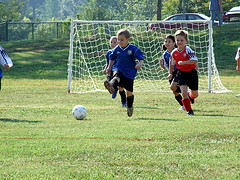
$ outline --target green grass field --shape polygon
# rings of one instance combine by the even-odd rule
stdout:
[[[101,92],[81,94],[67,94],[67,65],[69,41],[65,40],[24,41],[1,43],[14,61],[14,65],[10,71],[3,70],[0,110],[0,179],[240,179],[240,148],[239,144],[240,132],[240,99],[234,95],[240,94],[240,74],[235,70],[236,64],[234,58],[239,41],[239,34],[238,39],[230,38],[222,47],[218,41],[226,42],[228,37],[221,37],[220,28],[226,33],[230,27],[215,27],[215,55],[217,66],[220,70],[220,77],[224,86],[233,92],[218,94],[200,93],[193,106],[196,115],[188,117],[184,111],[176,111],[179,107],[171,93],[135,93],[134,114],[130,119],[127,115],[125,108],[120,107],[120,101],[119,94],[114,101],[107,92]],[[73,107],[78,104],[84,105],[88,111],[88,115],[84,121],[76,121],[71,113]],[[230,29],[233,31],[240,26],[236,24]],[[226,55],[226,49],[230,50],[231,55]]]

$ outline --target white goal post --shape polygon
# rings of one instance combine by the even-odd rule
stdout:
[[[208,92],[224,92],[229,91],[222,85],[215,62],[213,50],[213,41],[211,21],[87,21],[73,20],[71,23],[70,48],[69,54],[68,73],[68,93],[80,93],[100,91],[106,91],[103,83],[106,77],[102,72],[106,64],[106,53],[110,48],[109,41],[111,36],[116,36],[117,31],[121,29],[128,29],[131,33],[130,43],[134,44],[140,48],[144,55],[144,63],[142,67],[138,72],[134,82],[134,91],[151,92],[159,92],[170,91],[169,82],[167,78],[168,74],[167,70],[160,69],[159,60],[163,53],[162,46],[165,37],[169,34],[174,35],[177,30],[182,29],[187,30],[189,34],[189,39],[187,45],[194,50],[198,58],[199,87],[199,91]]]

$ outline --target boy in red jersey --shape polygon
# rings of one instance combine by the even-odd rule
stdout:
[[[187,115],[194,115],[191,105],[190,98],[194,100],[194,99],[198,97],[198,76],[196,68],[196,63],[197,65],[198,60],[193,50],[187,46],[186,45],[188,41],[188,32],[183,30],[179,30],[175,33],[176,39],[177,49],[173,50],[170,57],[171,65],[169,68],[169,73],[168,78],[171,79],[172,77],[172,73],[174,65],[176,64],[178,71],[176,77],[181,90],[182,94],[183,97],[182,102],[187,112]],[[188,94],[188,87],[192,90]]]

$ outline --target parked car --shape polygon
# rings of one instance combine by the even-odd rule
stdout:
[[[232,8],[227,12],[223,15],[223,21],[226,22],[240,22],[240,6],[236,6],[238,7],[234,7]]]
[[[202,23],[198,24],[200,23],[153,23],[151,24],[150,24],[149,28],[153,30],[160,29],[158,28],[172,29],[185,27],[192,28],[197,27],[206,26],[206,25]],[[207,16],[203,14],[190,13],[187,13],[183,14],[175,14],[170,16],[163,20],[164,21],[168,21],[185,20],[209,20],[211,19]],[[215,20],[214,25],[218,25],[218,22],[216,21]]]

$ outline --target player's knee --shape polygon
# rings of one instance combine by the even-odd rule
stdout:
[[[170,88],[174,93],[176,91],[176,87],[174,86],[170,86]]]
[[[198,93],[192,93],[192,97],[195,98],[199,97],[198,96]]]

